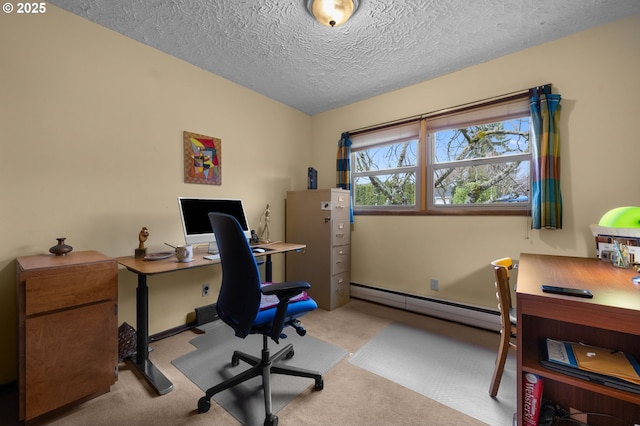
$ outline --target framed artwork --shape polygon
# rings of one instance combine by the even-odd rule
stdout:
[[[183,134],[184,156],[184,182],[215,185],[221,185],[221,139],[184,131]]]

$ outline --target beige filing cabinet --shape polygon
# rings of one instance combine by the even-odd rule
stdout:
[[[287,192],[286,203],[286,241],[307,244],[303,253],[287,253],[286,258],[286,280],[291,281],[299,280],[308,282],[312,285],[308,292],[322,309],[333,310],[347,303],[350,298],[350,224],[349,219],[350,191],[334,188],[326,189],[295,191]]]
[[[117,378],[118,360],[117,292],[118,288],[116,259],[108,257],[94,251],[69,252],[66,256],[41,255],[17,258],[19,397],[19,419],[26,422],[51,411],[77,401],[81,401],[108,391]]]

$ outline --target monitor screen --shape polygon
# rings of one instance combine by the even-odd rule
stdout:
[[[178,201],[184,235],[186,244],[194,244],[209,243],[209,252],[213,253],[217,253],[217,247],[215,244],[215,239],[208,215],[208,213],[213,212],[226,213],[237,219],[248,240],[250,237],[250,231],[241,199],[215,199],[195,198],[179,197]]]

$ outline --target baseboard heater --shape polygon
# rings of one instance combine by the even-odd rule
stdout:
[[[386,289],[378,288],[352,282],[350,286],[351,297],[374,302],[385,305],[409,311],[457,322],[468,325],[493,331],[499,331],[501,327],[498,309],[494,310],[481,307],[438,299],[418,296]]]

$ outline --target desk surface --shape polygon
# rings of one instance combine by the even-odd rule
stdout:
[[[638,310],[640,306],[640,285],[632,283],[631,278],[640,274],[633,269],[626,269],[616,268],[610,263],[593,258],[545,255],[524,253],[520,256],[517,288],[517,292],[530,295],[561,298],[568,300],[576,300],[575,297],[567,296],[551,295],[542,292],[540,285],[545,284],[563,287],[578,288],[590,290],[595,296],[591,299],[578,299],[582,302]]]
[[[610,327],[619,331],[637,332],[637,321],[640,316],[640,285],[632,283],[631,278],[639,274],[633,269],[621,269],[595,258],[588,258],[532,254],[523,253],[520,257],[517,284],[518,300],[526,300],[526,313],[562,320],[567,320],[568,315],[573,315],[572,321],[596,327],[599,320],[601,326],[608,327],[603,321],[610,323]],[[595,296],[591,299],[544,293],[539,286],[543,284],[590,290]],[[635,321],[627,321],[635,317]]]
[[[153,275],[186,269],[212,265],[220,262],[220,259],[210,260],[203,258],[207,253],[207,247],[197,247],[194,251],[194,259],[190,262],[178,262],[175,256],[160,260],[153,260],[135,259],[134,256],[125,256],[117,258],[118,263],[135,273],[141,275]],[[262,257],[270,255],[292,251],[303,250],[307,246],[303,244],[280,242],[273,242],[275,243],[264,244],[253,246],[256,247],[262,247],[270,250],[263,253],[253,253],[257,257]]]

